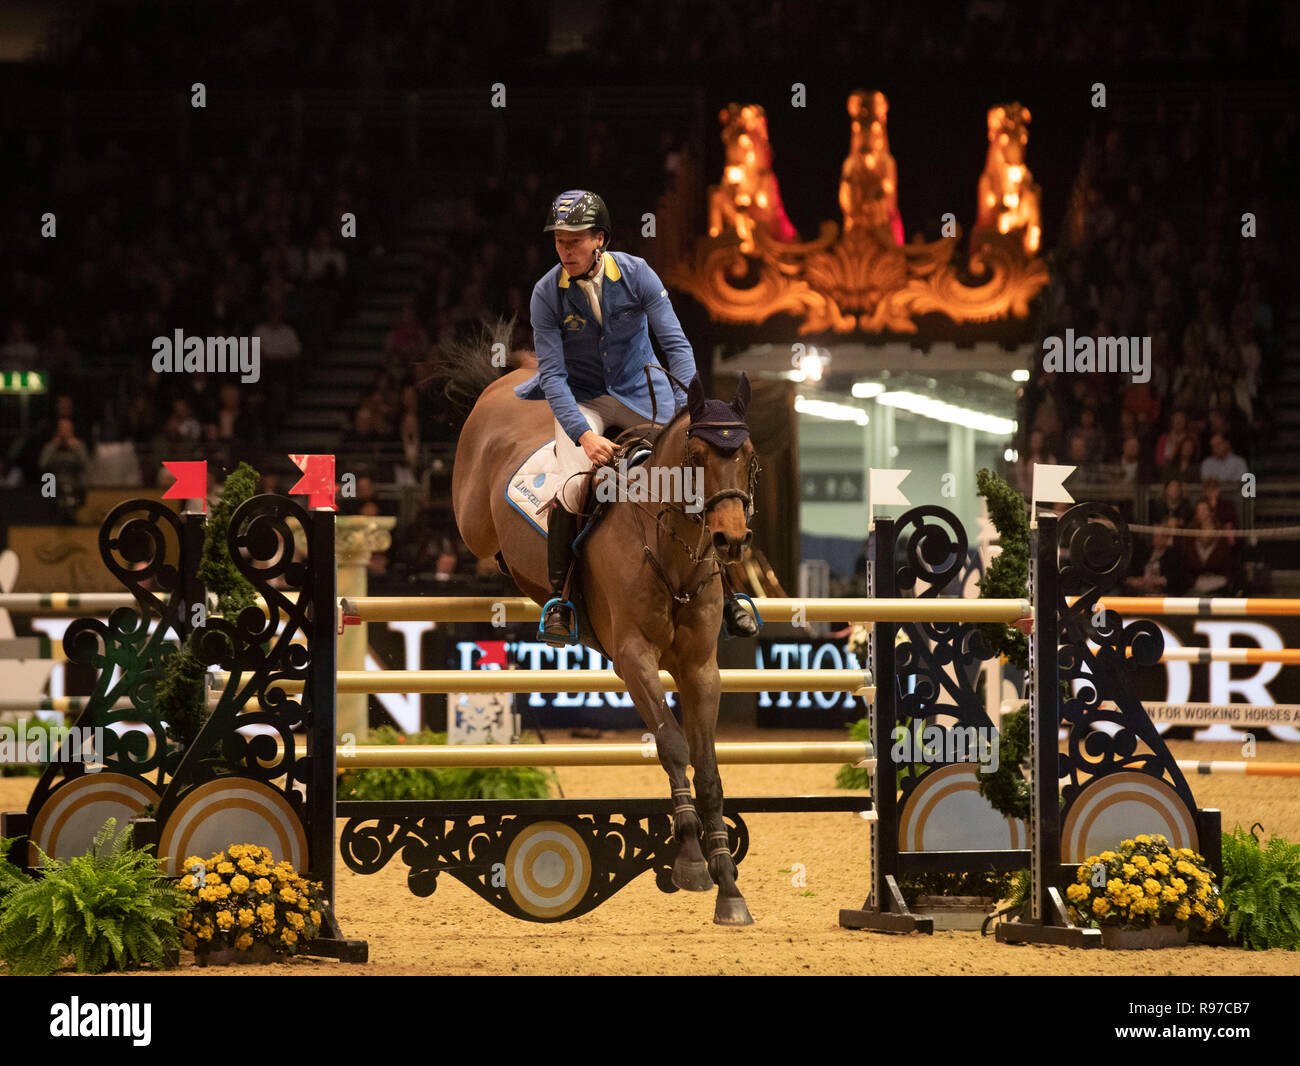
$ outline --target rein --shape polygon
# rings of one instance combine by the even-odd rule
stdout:
[[[721,572],[722,567],[714,546],[708,542],[708,515],[715,506],[727,499],[742,500],[748,522],[753,512],[753,498],[759,466],[755,456],[751,460],[746,489],[730,488],[720,490],[707,498],[696,513],[687,512],[685,507],[664,502],[654,516],[657,543],[660,530],[665,530],[684,550],[695,569],[712,561],[715,565],[691,591],[676,591],[655,549],[650,548],[644,523],[638,522],[644,555],[674,601],[681,605],[688,604],[703,592]],[[614,467],[620,457],[629,455],[639,446],[648,446],[652,451],[646,462],[653,465],[660,442],[651,443],[646,437],[633,437],[621,443],[608,465]],[[688,424],[678,467],[684,472],[689,468],[688,442],[693,428],[746,428],[743,421],[703,423],[694,427]],[[694,546],[682,539],[670,523],[664,523],[664,514],[677,515],[699,526],[699,535]],[[657,425],[657,404],[651,386],[652,424]],[[627,500],[646,515],[652,513],[644,503]],[[658,367],[678,386],[682,383],[663,367]],[[645,369],[648,385],[652,385],[649,367]]]

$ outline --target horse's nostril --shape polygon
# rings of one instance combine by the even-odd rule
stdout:
[[[713,533],[712,540],[715,548],[720,552],[724,551],[728,549],[728,537],[726,533],[720,531]]]
[[[752,540],[752,531],[747,531],[741,541],[741,550],[748,548]]]

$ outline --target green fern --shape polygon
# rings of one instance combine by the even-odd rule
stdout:
[[[3,908],[5,899],[13,892],[30,881],[21,869],[11,863],[8,858],[9,852],[17,838],[0,838],[0,909]]]
[[[1263,848],[1254,835],[1237,826],[1232,834],[1222,834],[1224,878],[1221,893],[1225,906],[1224,923],[1230,938],[1253,951],[1274,948],[1300,951],[1300,846],[1274,835]]]
[[[145,850],[132,847],[132,828],[127,824],[118,834],[114,818],[108,820],[97,835],[89,853],[65,862],[42,855],[44,869],[40,880],[26,881],[9,895],[0,914],[0,958],[13,976],[49,975],[60,969],[71,955],[78,973],[99,973],[111,967],[119,969],[144,964],[166,969],[169,952],[180,948],[176,920],[186,907],[186,894],[167,880],[158,861]]]

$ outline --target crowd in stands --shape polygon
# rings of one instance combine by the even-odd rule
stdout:
[[[11,225],[0,233],[0,370],[39,368],[51,373],[52,393],[31,431],[3,439],[0,489],[33,484],[42,470],[74,488],[54,505],[69,520],[102,444],[133,441],[139,478],[153,484],[158,453],[182,459],[188,449],[226,466],[261,455],[293,395],[352,308],[383,229],[400,221],[390,189],[393,168],[358,114],[340,113],[337,136],[301,144],[271,118],[223,142],[193,131],[189,143],[149,135],[0,132],[7,166],[0,189]],[[317,0],[264,5],[197,0],[192,4],[102,4],[83,14],[78,35],[49,69],[80,86],[121,88],[191,83],[197,55],[230,86],[425,87],[435,75],[480,69],[485,51],[503,68],[591,81],[640,70],[700,73],[743,62],[761,70],[809,54],[827,65],[1039,62],[1045,65],[1275,57],[1290,47],[1266,4],[1196,0],[1129,7],[1121,20],[1082,0],[1031,7],[993,0],[872,7],[840,0],[810,7],[774,0],[593,3],[561,19],[546,5],[378,0],[360,6]],[[1218,527],[1239,522],[1237,485],[1267,439],[1269,345],[1286,295],[1278,292],[1276,229],[1261,221],[1285,206],[1295,173],[1264,165],[1295,153],[1295,124],[1266,125],[1232,117],[1221,141],[1202,112],[1161,112],[1150,127],[1133,125],[1116,109],[1086,168],[1082,239],[1056,248],[1044,333],[1151,338],[1151,380],[1119,386],[1117,376],[1039,376],[1026,386],[1019,475],[1033,459],[1076,463],[1081,481],[1164,484],[1153,521]],[[457,209],[423,244],[417,285],[385,336],[385,365],[341,413],[339,456],[371,457],[341,511],[402,515],[394,560],[447,573],[458,542],[446,508],[435,506],[449,468],[434,448],[457,435],[429,381],[438,344],[502,316],[515,317],[514,347],[531,347],[530,290],[556,260],[541,230],[549,199],[577,183],[606,192],[614,216],[615,248],[650,255],[637,226],[681,163],[681,131],[614,128],[578,108],[509,131],[510,168],[486,168],[469,194],[429,181],[419,195]],[[153,339],[180,328],[189,336],[257,335],[263,359],[261,382],[238,384],[200,374],[159,375],[148,368]],[[415,512],[397,507],[391,485],[423,492]],[[1240,240],[1240,215],[1249,209],[1261,219],[1258,239]],[[56,202],[57,239],[42,237],[40,217]],[[339,235],[343,211],[365,220],[354,239]],[[1172,536],[1159,561],[1200,540]],[[1213,545],[1236,563],[1230,538],[1208,538]]]
[[[1151,557],[1136,562],[1139,587],[1209,593],[1240,582],[1237,540],[1225,531],[1241,528],[1243,495],[1252,495],[1251,463],[1268,450],[1272,414],[1267,385],[1282,353],[1278,315],[1286,306],[1278,224],[1290,196],[1286,162],[1298,148],[1295,118],[1264,125],[1239,114],[1231,119],[1224,144],[1216,141],[1198,105],[1180,115],[1159,107],[1151,124],[1127,124],[1122,112],[1105,122],[1081,176],[1082,228],[1079,241],[1057,247],[1052,284],[1043,314],[1043,337],[1126,338],[1131,352],[1149,344],[1148,373],[1036,371],[1023,393],[1022,440],[1015,472],[1020,490],[1028,493],[1033,462],[1076,465],[1071,485],[1115,503],[1133,519],[1138,486],[1153,486],[1150,522],[1220,535],[1180,536],[1159,533],[1145,542]],[[1246,213],[1271,222],[1257,235],[1242,235]]]
[[[87,479],[97,445],[132,442],[140,471],[123,479],[155,483],[157,455],[180,459],[197,452],[226,466],[258,455],[288,403],[305,359],[319,352],[355,299],[357,265],[364,267],[374,238],[342,239],[339,221],[345,211],[365,216],[380,195],[371,162],[344,143],[326,156],[309,159],[282,148],[280,132],[268,126],[224,155],[168,156],[157,146],[146,156],[112,135],[57,141],[33,133],[25,139],[26,167],[4,192],[10,217],[23,220],[0,236],[0,306],[7,309],[0,346],[0,370],[42,369],[50,375],[48,411],[38,415],[26,434],[7,438],[0,473],[6,487],[32,482],[40,471],[58,468],[65,514]],[[171,340],[178,329],[188,337],[256,337],[261,350],[258,381],[241,380],[241,374],[161,373],[154,368],[155,338]],[[40,214],[53,198],[56,235],[42,237]]]

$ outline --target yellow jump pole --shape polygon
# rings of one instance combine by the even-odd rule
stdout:
[[[529,766],[614,766],[643,765],[660,768],[655,746],[650,743],[645,745],[629,744],[425,745],[380,745],[338,749],[338,769],[468,767],[482,768]],[[718,763],[762,765],[789,764],[857,764],[869,762],[873,756],[871,744],[863,742],[778,743],[717,743],[716,748]]]
[[[611,671],[561,670],[527,671],[520,670],[426,671],[375,670],[371,671],[340,671],[337,675],[337,691],[341,693],[440,693],[457,692],[490,693],[513,692],[519,693],[626,692],[626,683]],[[862,670],[778,670],[735,669],[720,671],[723,692],[849,692],[867,699],[874,698],[875,689],[869,673]],[[288,692],[302,692],[302,681],[282,680],[272,684]],[[676,683],[666,671],[660,671],[660,680],[666,691],[677,691]],[[229,674],[217,674],[225,682]]]
[[[1033,614],[1028,599],[970,599],[952,597],[943,598],[859,599],[819,599],[761,598],[753,602],[764,621],[783,623],[797,622],[1012,622]],[[540,619],[540,606],[524,597],[366,597],[341,600],[340,609],[343,623],[399,621],[466,622],[526,622]]]

